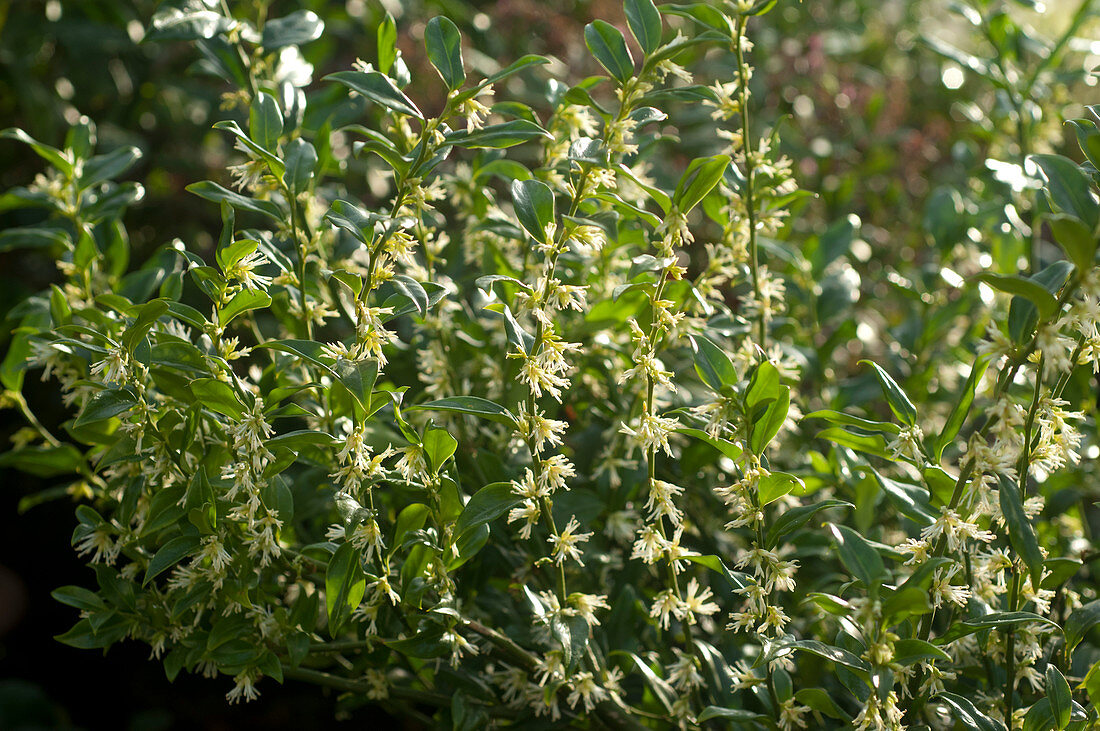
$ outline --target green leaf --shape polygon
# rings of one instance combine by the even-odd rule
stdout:
[[[924,660],[937,660],[947,663],[951,663],[951,657],[938,647],[928,642],[918,639],[902,639],[895,642],[894,647],[894,662],[904,667],[911,665]]]
[[[185,5],[185,9],[175,7],[176,3],[165,3],[163,8],[154,14],[150,28],[146,31],[142,42],[187,41],[211,39],[229,29],[234,24],[221,13],[206,9],[191,9],[195,4]]]
[[[237,316],[248,311],[265,308],[271,305],[272,299],[270,295],[261,290],[249,290],[245,289],[240,291],[222,308],[218,310],[218,320],[220,326],[225,327]]]
[[[67,176],[71,176],[73,171],[73,162],[67,154],[53,147],[40,142],[33,138],[20,128],[8,128],[0,131],[0,139],[12,139],[22,142],[31,147],[33,151],[52,166]]]
[[[74,427],[80,427],[115,417],[128,411],[137,403],[136,395],[128,389],[121,388],[103,389],[89,400],[85,407],[74,423]]]
[[[891,626],[911,617],[923,615],[932,611],[929,601],[927,589],[923,587],[903,585],[891,593],[883,603],[882,617],[885,624]]]
[[[830,523],[828,526],[838,550],[840,559],[843,564],[854,577],[859,579],[872,592],[886,574],[885,566],[879,553],[860,535],[848,527]]]
[[[457,448],[457,440],[444,429],[437,427],[428,427],[423,437],[423,445],[431,466],[433,473],[437,473],[445,463],[455,452]]]
[[[727,38],[731,38],[736,35],[736,30],[731,21],[722,11],[710,4],[701,2],[690,4],[662,4],[659,9],[663,14],[672,14],[691,19],[708,29],[716,31]]]
[[[270,152],[274,152],[278,146],[279,139],[283,130],[283,118],[277,102],[273,96],[261,90],[254,98],[249,111],[249,135],[253,141]]]
[[[953,624],[945,634],[935,639],[936,645],[943,645],[971,634],[988,629],[1004,630],[1025,623],[1035,623],[1048,625],[1060,629],[1057,623],[1050,619],[1034,613],[1017,611],[1018,612],[995,612]],[[1069,635],[1069,620],[1067,620],[1066,633],[1068,641]],[[1067,649],[1071,646],[1067,642]]]
[[[192,380],[190,390],[203,406],[223,415],[236,419],[240,419],[246,411],[236,391],[229,384],[219,380],[210,378]]]
[[[266,445],[271,451],[278,447],[299,451],[304,447],[315,446],[333,447],[337,442],[336,438],[326,432],[306,429],[308,430],[298,430],[279,435],[267,440]]]
[[[122,342],[125,348],[132,353],[159,318],[168,312],[169,308],[168,302],[162,299],[157,299],[146,303],[139,310],[132,324],[128,327],[123,335]]]
[[[738,379],[736,370],[726,353],[718,346],[706,337],[699,335],[690,335],[689,339],[693,354],[695,369],[703,383],[717,394],[727,391],[737,384]]]
[[[940,699],[948,706],[957,720],[968,728],[980,731],[1004,731],[1004,725],[1000,722],[994,720],[977,710],[972,701],[965,697],[950,692],[940,692],[933,700]]]
[[[387,11],[383,20],[379,25],[376,33],[378,53],[377,64],[379,71],[384,74],[388,74],[397,58],[398,52],[396,47],[397,39],[396,21],[391,13]]]
[[[1066,642],[1065,650],[1067,657],[1082,640],[1088,631],[1100,623],[1100,600],[1095,600],[1073,611],[1065,621],[1064,629]]]
[[[958,434],[968,414],[973,402],[977,386],[990,365],[991,359],[989,355],[978,355],[971,368],[970,373],[960,395],[935,443],[934,460],[939,463],[946,446],[952,442]]]
[[[658,676],[649,665],[640,657],[634,653],[622,652],[632,659],[635,665],[642,673],[650,689],[667,711],[671,712],[674,700],[677,696],[676,692],[668,682]]]
[[[769,403],[763,415],[752,424],[750,439],[750,447],[755,454],[760,455],[778,432],[785,421],[789,410],[790,402],[790,387],[780,385],[777,398]]]
[[[314,12],[307,10],[299,10],[281,18],[267,20],[264,25],[261,44],[265,51],[276,50],[287,46],[303,44],[320,38],[324,29],[324,23]]]
[[[779,398],[781,389],[780,376],[777,368],[771,362],[765,361],[758,365],[751,376],[748,388],[745,394],[745,410],[751,418],[759,418],[759,407]]]
[[[724,708],[712,705],[707,707],[698,715],[697,722],[701,724],[712,720],[719,719],[732,722],[745,722],[766,720],[767,717],[760,713],[748,710]]]
[[[429,659],[443,656],[448,651],[448,647],[442,642],[443,628],[435,625],[429,625],[429,629],[417,632],[414,636],[399,640],[385,641],[384,644],[392,650],[411,657]]]
[[[584,34],[586,46],[600,64],[621,84],[625,84],[634,74],[634,62],[626,45],[623,35],[613,26],[603,20],[597,20],[585,26]]]
[[[270,201],[253,199],[229,190],[211,181],[203,181],[186,186],[186,190],[200,197],[213,202],[226,202],[235,208],[261,214],[281,223],[284,217],[279,206]]]
[[[708,444],[716,449],[730,459],[735,461],[742,455],[743,451],[740,446],[728,440],[718,437],[712,437],[703,430],[687,427],[677,427],[675,431],[695,438]]]
[[[1047,319],[1052,315],[1057,307],[1057,302],[1054,296],[1042,286],[1031,279],[1018,275],[1003,275],[992,273],[983,273],[977,277],[978,280],[984,282],[999,291],[1023,297],[1033,303],[1037,307],[1041,317]]]
[[[59,253],[69,247],[70,239],[68,234],[64,230],[33,227],[13,227],[0,232],[0,252],[23,248],[32,249],[56,249]]]
[[[853,654],[841,648],[826,644],[816,640],[790,640],[776,642],[774,646],[776,650],[780,650],[789,648],[810,653],[857,671],[868,672],[869,668],[867,662]]]
[[[394,529],[393,545],[395,549],[403,544],[410,533],[421,529],[431,513],[429,506],[419,503],[412,503],[403,508],[399,514]]]
[[[1100,701],[1100,662],[1095,662],[1087,672],[1083,680],[1077,687],[1079,690],[1084,689],[1093,705]]]
[[[479,526],[487,524],[503,515],[521,502],[521,498],[513,492],[513,485],[509,482],[496,482],[483,487],[474,494],[466,504],[455,525],[455,533],[461,535]]]
[[[286,340],[273,340],[258,344],[256,348],[267,348],[303,358],[314,365],[319,366],[331,375],[335,376],[335,372],[326,364],[319,359],[324,357],[324,345],[318,342],[308,340],[288,339]]]
[[[921,486],[893,480],[873,471],[874,476],[888,498],[901,513],[923,527],[934,522],[938,516],[938,510],[934,509],[930,500],[928,490]]]
[[[1084,223],[1075,217],[1062,213],[1055,213],[1046,217],[1056,240],[1080,272],[1088,272],[1092,267],[1095,260],[1097,248],[1100,243],[1100,237],[1092,234]]]
[[[344,71],[328,75],[323,78],[327,81],[337,81],[370,100],[395,112],[424,120],[423,115],[413,102],[403,93],[402,93],[388,76],[377,72],[368,72]]]
[[[1014,480],[1002,476],[999,482],[999,502],[1009,535],[1010,544],[1028,567],[1031,575],[1032,586],[1040,586],[1044,560],[1033,525],[1024,510],[1023,501],[1019,488]]]
[[[547,228],[555,219],[555,204],[554,195],[549,186],[538,180],[531,179],[513,181],[510,188],[517,217],[525,230],[537,241],[544,244],[549,243],[547,236]]]
[[[816,711],[832,718],[843,720],[850,720],[850,716],[842,709],[836,703],[828,693],[823,688],[805,688],[796,692],[794,697],[799,704],[807,706]]]
[[[416,312],[422,316],[426,315],[429,307],[429,297],[423,286],[414,279],[407,275],[399,274],[393,277],[390,281],[398,292],[406,297],[414,304]]]
[[[624,0],[624,10],[629,28],[643,51],[647,56],[655,51],[660,46],[662,30],[661,16],[652,0]]]
[[[336,362],[332,369],[340,383],[344,386],[360,406],[364,408],[369,408],[374,387],[378,374],[378,361],[372,358],[368,358],[356,361],[349,361],[341,359]]]
[[[831,427],[818,433],[815,438],[824,439],[846,447],[891,461],[896,460],[887,450],[887,444],[881,434],[866,435],[854,433],[838,427]]]
[[[469,129],[452,132],[445,137],[446,143],[465,148],[474,149],[482,148],[491,149],[505,149],[538,138],[552,139],[552,135],[537,124],[526,119],[518,119],[473,130]]]
[[[38,477],[52,477],[60,475],[85,472],[87,464],[81,452],[70,444],[64,443],[57,446],[29,446],[0,453],[0,467],[10,467]]]
[[[871,361],[862,359],[859,363],[871,366],[891,409],[897,418],[909,426],[916,426],[916,409],[908,397],[894,379],[879,366]]]
[[[1079,219],[1090,229],[1095,230],[1100,219],[1100,205],[1093,190],[1090,178],[1074,161],[1058,155],[1038,154],[1028,158],[1038,165],[1047,183],[1045,190],[1053,205],[1058,209]]]
[[[471,415],[514,427],[517,425],[516,419],[508,409],[493,402],[482,398],[470,396],[461,396],[457,397],[450,397],[412,406],[411,409],[418,409],[453,412]]]
[[[866,419],[850,414],[827,409],[812,412],[802,417],[804,419],[818,418],[823,419],[833,424],[844,426],[853,426],[863,430],[888,434],[895,436],[900,432],[900,428],[892,422],[883,422]]]
[[[678,182],[672,197],[672,201],[681,214],[686,214],[698,204],[718,183],[722,178],[731,160],[728,155],[717,155],[712,157],[698,158],[692,161]]]
[[[313,145],[300,137],[289,142],[286,146],[284,182],[295,196],[307,191],[314,176],[318,161],[318,155]]]
[[[431,19],[427,24],[424,34],[425,46],[429,60],[438,72],[450,91],[457,90],[466,80],[461,49],[461,35],[454,23],[446,17],[438,16]]]
[[[201,545],[201,538],[197,536],[180,536],[169,541],[159,549],[150,562],[145,572],[142,584],[144,588],[150,581],[164,571],[173,566],[199,549]]]
[[[142,152],[133,146],[124,146],[105,154],[93,157],[85,163],[80,179],[80,189],[86,189],[105,181],[116,179],[142,158]]]
[[[1069,724],[1072,711],[1072,694],[1068,683],[1054,663],[1048,663],[1045,674],[1047,695],[1055,721],[1055,728],[1059,730],[1063,729]]]
[[[761,479],[758,485],[758,499],[761,506],[766,505],[788,494],[796,487],[804,487],[802,480],[795,476],[784,472],[773,472]]]
[[[1028,710],[1025,715],[1021,731],[1048,731],[1055,728],[1055,718],[1051,706],[1050,698],[1041,698],[1033,705]]]
[[[528,67],[551,63],[548,58],[534,54],[527,54],[496,73],[489,76],[472,88],[457,95],[454,100],[454,104],[460,104],[465,101],[476,96],[480,91],[491,84],[495,84],[511,76]]]
[[[327,615],[329,619],[329,635],[335,638],[351,610],[358,606],[365,592],[366,586],[366,578],[360,563],[361,551],[350,543],[346,542],[341,544],[329,561],[325,578]]]
[[[690,555],[684,557],[689,561],[696,564],[701,565],[723,576],[734,590],[744,589],[753,583],[752,579],[748,575],[741,572],[731,570],[717,555]]]
[[[83,610],[92,611],[103,610],[106,606],[98,594],[80,586],[63,586],[51,592],[51,596],[58,602]]]
[[[853,508],[851,503],[835,499],[830,499],[814,504],[796,507],[785,512],[774,521],[767,535],[766,544],[769,548],[776,546],[779,539],[803,526],[819,511],[836,507]]]

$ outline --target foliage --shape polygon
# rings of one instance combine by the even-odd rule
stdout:
[[[371,57],[320,75],[304,51],[326,41],[326,20],[305,7],[275,18],[258,2],[247,17],[211,0],[171,0],[156,8],[142,42],[184,48],[223,91],[216,129],[239,161],[186,188],[221,219],[208,247],[178,238],[146,255],[133,249],[129,220],[145,189],[123,177],[143,156],[132,144],[101,145],[93,121],[77,117],[58,147],[11,127],[0,135],[40,156],[47,172],[2,195],[0,208],[26,217],[0,233],[2,249],[39,249],[57,262],[58,282],[10,311],[17,324],[0,368],[5,401],[28,421],[0,465],[69,482],[57,492],[78,497],[73,545],[95,570],[94,587],[61,586],[54,598],[81,611],[62,643],[102,649],[128,638],[149,644],[171,680],[182,672],[232,676],[231,703],[291,678],[337,689],[346,708],[376,703],[395,714],[464,729],[495,725],[823,727],[1085,728],[1097,722],[1095,554],[1089,536],[1095,486],[1094,379],[1099,359],[1100,129],[1088,118],[1072,122],[1084,163],[1051,152],[1044,120],[1071,80],[1061,67],[1091,11],[1086,0],[1057,41],[1044,44],[998,2],[954,7],[984,35],[988,59],[928,36],[927,47],[975,75],[999,101],[989,118],[969,109],[985,150],[981,168],[928,194],[920,258],[871,251],[842,195],[825,189],[831,224],[813,230],[814,192],[797,187],[791,146],[753,69],[755,30],[790,9],[771,0],[682,5],[625,0],[621,24],[594,19],[579,34],[595,75],[577,79],[556,58],[520,53],[500,64],[472,51],[455,22],[442,14],[420,24],[423,63],[410,63],[396,18],[379,17]],[[28,371],[58,381],[69,415],[62,440],[38,419],[24,395]],[[861,302],[861,279],[876,275],[872,299]],[[889,207],[859,211],[885,226]],[[890,347],[860,352],[880,336]]]

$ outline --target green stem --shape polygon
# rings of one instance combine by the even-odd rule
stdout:
[[[1014,708],[1015,672],[1015,634],[1013,628],[1009,627],[1007,631],[1006,650],[1007,676],[1004,694],[1005,716],[1006,725],[1010,730],[1013,725],[1012,720]],[[1018,610],[1019,575],[1013,563],[1012,568],[1012,578],[1008,594],[1009,606],[1008,611],[1013,612]]]
[[[761,303],[761,285],[759,273],[755,202],[755,173],[754,152],[751,146],[750,120],[748,104],[749,98],[748,80],[749,69],[744,59],[743,41],[748,17],[742,16],[738,19],[735,49],[739,73],[739,96],[742,133],[741,143],[744,156],[745,173],[744,194],[746,216],[748,221],[748,242],[750,273],[756,302]],[[762,348],[766,348],[766,314],[762,308],[758,314],[757,329],[757,344]]]

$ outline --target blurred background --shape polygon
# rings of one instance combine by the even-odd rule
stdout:
[[[1077,0],[1049,0],[1046,12],[1036,2],[976,2],[986,13],[1002,9],[1008,21],[991,29],[975,27],[949,0],[781,0],[775,10],[752,24],[755,101],[766,124],[782,123],[782,150],[794,160],[799,186],[818,195],[793,221],[790,241],[815,247],[840,245],[847,255],[841,264],[814,274],[837,318],[853,324],[836,339],[854,360],[869,346],[904,356],[928,345],[906,339],[910,330],[934,339],[936,328],[913,327],[934,303],[922,294],[952,283],[944,262],[966,275],[966,242],[993,237],[989,251],[1018,258],[1018,234],[1003,201],[1012,197],[1012,166],[1022,160],[1010,96],[997,92],[969,61],[992,58],[998,32],[1013,32],[1017,57],[998,60],[1026,71],[1076,18]],[[0,129],[16,125],[46,143],[61,145],[68,125],[85,114],[97,123],[101,150],[132,143],[145,155],[129,176],[145,185],[146,197],[127,215],[135,261],[178,236],[196,251],[207,250],[220,226],[217,208],[183,191],[190,182],[220,178],[232,152],[224,135],[213,131],[224,87],[193,70],[197,55],[188,43],[141,44],[143,29],[159,3],[149,0],[0,0]],[[182,676],[172,685],[141,648],[126,642],[105,656],[67,647],[51,639],[71,627],[75,611],[51,600],[49,592],[60,585],[88,583],[91,575],[68,547],[74,521],[71,499],[37,500],[44,489],[64,494],[65,483],[0,470],[0,729],[62,728],[111,729],[310,729],[391,722],[361,710],[334,721],[334,700],[311,686],[266,684],[258,701],[238,708],[225,705],[231,682]],[[415,79],[408,94],[419,101],[439,94],[422,52],[423,24],[437,13],[453,18],[464,34],[467,58],[512,60],[528,52],[559,58],[577,80],[597,70],[582,43],[583,25],[597,17],[625,27],[618,0],[500,0],[496,2],[364,0],[277,0],[269,3],[272,17],[307,7],[326,20],[325,35],[302,49],[317,78],[374,55],[374,28],[387,9],[397,17],[401,49]],[[1032,151],[1054,151],[1080,159],[1065,119],[1083,115],[1083,105],[1100,103],[1100,92],[1086,71],[1100,63],[1100,43],[1076,40],[1059,50],[1059,71],[1030,91],[1040,112],[1029,143]],[[53,282],[54,262],[34,252],[0,250],[0,350],[4,350],[14,321],[6,317],[15,304]],[[1,192],[33,181],[41,163],[26,146],[0,140],[0,229],[35,222],[35,211],[8,210]],[[66,419],[55,388],[31,376],[24,391],[34,411],[50,427]],[[22,425],[17,411],[0,411],[0,444],[6,444]],[[1099,39],[1096,17],[1085,17],[1076,36]],[[714,142],[683,134],[686,156]],[[249,17],[251,2],[230,2],[242,17]],[[896,273],[900,269],[926,280],[915,285]],[[929,387],[936,375],[913,373]],[[834,375],[824,365],[816,378]]]

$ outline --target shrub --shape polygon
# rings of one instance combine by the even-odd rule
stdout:
[[[143,197],[140,184],[118,181],[141,155],[129,145],[98,153],[95,124],[81,118],[58,149],[9,128],[50,166],[45,174],[5,195],[5,206],[44,209],[37,222],[0,233],[4,247],[38,247],[55,255],[60,282],[16,308],[20,321],[0,370],[7,400],[29,423],[2,461],[36,476],[76,475],[76,548],[95,569],[95,588],[67,586],[54,594],[81,614],[61,642],[104,649],[128,637],[149,644],[171,680],[181,672],[232,676],[231,703],[292,677],[339,690],[345,708],[374,703],[426,723],[634,726],[849,727],[1084,728],[1096,722],[1096,646],[1086,638],[1100,616],[1090,572],[1091,468],[1097,333],[1100,130],[1087,119],[1074,122],[1086,163],[1035,151],[1042,88],[1088,10],[1038,58],[1007,52],[1023,31],[1010,16],[984,4],[966,17],[991,31],[992,62],[937,43],[934,48],[989,80],[1009,103],[1000,113],[1016,132],[993,140],[1020,158],[991,168],[1008,187],[934,194],[926,220],[936,250],[886,278],[896,298],[880,312],[925,308],[890,332],[895,346],[855,365],[847,354],[876,330],[851,307],[859,297],[852,217],[808,238],[798,233],[813,193],[799,189],[777,124],[762,122],[751,32],[775,0],[679,5],[626,0],[626,30],[596,19],[582,38],[602,73],[577,81],[562,64],[531,54],[483,72],[465,63],[461,31],[442,15],[422,26],[426,56],[440,83],[413,82],[392,15],[377,25],[377,55],[317,81],[299,48],[325,33],[313,11],[243,20],[204,0],[163,4],[146,31],[145,42],[193,42],[200,70],[225,83],[225,119],[213,125],[234,144],[239,160],[217,181],[194,182],[187,190],[220,209],[222,225],[212,252],[177,239],[131,267],[126,211]],[[38,421],[21,392],[29,369],[58,382],[71,414],[64,442]],[[967,207],[988,206],[998,230],[954,231]],[[703,155],[684,155],[686,139],[704,140]]]

